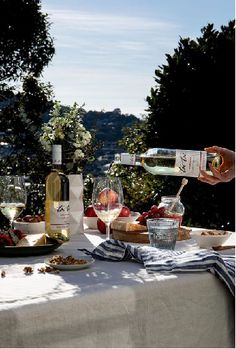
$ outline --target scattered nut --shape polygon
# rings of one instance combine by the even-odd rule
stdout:
[[[49,266],[45,266],[47,267],[42,267],[38,269],[38,272],[41,273],[45,274],[46,273],[53,273],[58,274],[60,271],[53,268]]]
[[[25,273],[25,274],[29,275],[33,273],[33,268],[30,266],[25,266],[23,270]]]
[[[1,272],[1,278],[4,278],[6,275],[6,273],[3,269]]]

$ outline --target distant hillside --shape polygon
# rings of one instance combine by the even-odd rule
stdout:
[[[102,174],[107,167],[114,159],[114,154],[124,151],[125,150],[118,145],[118,141],[123,138],[123,134],[122,129],[125,127],[130,127],[136,123],[142,122],[137,117],[131,114],[121,114],[121,110],[117,108],[112,111],[102,112],[94,111],[90,111],[86,112],[83,118],[83,123],[86,128],[90,131],[94,132],[96,136],[96,141],[101,142],[101,147],[97,151],[95,155],[96,157],[96,161],[86,167],[86,171],[94,174],[95,175]]]
[[[86,111],[82,118],[82,121],[86,129],[94,133],[95,135],[96,141],[99,145],[99,148],[95,154],[96,161],[87,165],[85,169],[85,173],[90,173],[97,175],[104,173],[104,171],[114,159],[114,154],[124,151],[125,150],[118,146],[118,141],[123,138],[123,134],[122,129],[125,127],[130,127],[136,123],[143,122],[132,114],[122,114],[119,108],[117,108],[112,111]],[[0,157],[6,156],[9,152],[9,144],[5,140],[5,132],[0,132]],[[48,122],[50,118],[50,113],[47,112],[42,115],[41,123]],[[9,98],[8,100],[0,103],[0,110],[4,108],[14,100]],[[65,112],[68,111],[68,106],[63,106]]]

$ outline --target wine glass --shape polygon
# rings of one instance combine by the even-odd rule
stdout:
[[[105,223],[106,227],[106,240],[110,239],[110,226],[113,220],[115,220],[119,215],[121,211],[123,204],[123,191],[122,187],[121,182],[119,178],[105,177],[97,177],[94,181],[93,187],[92,200],[92,204],[95,211],[98,217]]]
[[[7,175],[9,176],[1,176],[0,181],[0,209],[2,213],[5,217],[9,219],[11,229],[13,229],[13,222],[15,218],[17,218],[25,207],[26,203],[26,191],[24,177],[20,176],[13,176]]]

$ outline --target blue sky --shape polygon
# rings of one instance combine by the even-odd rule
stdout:
[[[140,116],[146,114],[145,110],[148,106],[145,100],[150,91],[151,87],[155,85],[154,77],[156,68],[166,63],[165,53],[173,54],[173,50],[177,47],[180,37],[189,37],[193,39],[201,35],[201,28],[212,22],[217,30],[222,25],[227,25],[235,16],[234,0],[65,0],[41,0],[43,13],[48,13],[51,24],[50,34],[54,39],[56,53],[48,67],[44,69],[43,80],[52,84],[54,89],[55,99],[66,105],[70,105],[76,102],[80,105],[85,104],[85,110],[109,111],[119,107],[123,113],[130,113]]]

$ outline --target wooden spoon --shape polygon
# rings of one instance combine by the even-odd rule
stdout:
[[[180,194],[182,191],[185,185],[187,185],[188,181],[186,178],[183,178],[181,184],[181,185],[178,191],[174,200],[173,201],[171,206],[168,211],[172,212],[170,211],[172,211],[174,206],[178,200],[180,196]]]

